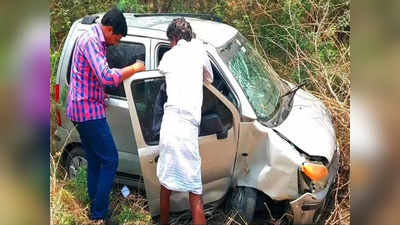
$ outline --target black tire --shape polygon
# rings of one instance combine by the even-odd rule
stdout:
[[[84,151],[81,147],[77,146],[78,147],[74,147],[71,151],[70,150],[67,154],[64,166],[68,173],[69,178],[71,179],[75,177],[80,167],[87,165],[87,162],[86,157]]]
[[[252,223],[255,211],[257,198],[257,192],[255,189],[248,187],[235,187],[232,191],[228,197],[225,207],[225,210],[228,214],[229,212],[233,213],[232,216],[236,215],[235,217],[235,221],[244,224],[250,224]]]

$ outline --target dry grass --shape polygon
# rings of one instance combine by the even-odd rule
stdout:
[[[74,224],[85,225],[93,225],[98,224],[89,219],[89,204],[84,204],[78,200],[79,198],[73,190],[71,190],[71,180],[67,179],[67,173],[58,165],[59,161],[59,156],[51,156],[50,196],[50,224],[70,225]],[[121,185],[114,185],[110,203],[110,208],[114,210],[111,213],[114,218],[122,225],[152,225],[151,216],[147,209],[147,200],[141,195],[133,191],[126,199],[120,193]]]

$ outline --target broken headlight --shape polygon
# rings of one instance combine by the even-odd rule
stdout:
[[[310,162],[304,162],[302,166],[299,169],[299,189],[300,193],[305,193],[307,192],[312,193],[317,192],[325,188],[328,182],[329,172],[328,174],[328,169],[323,163],[314,161]]]

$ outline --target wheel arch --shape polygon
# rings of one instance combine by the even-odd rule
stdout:
[[[68,154],[75,148],[80,147],[82,148],[82,143],[80,142],[70,142],[70,143],[66,145],[64,151],[63,151],[61,156],[61,160],[60,162],[63,167],[65,167],[65,162],[66,164]]]

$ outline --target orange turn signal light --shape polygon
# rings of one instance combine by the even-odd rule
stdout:
[[[309,163],[304,163],[301,168],[302,168],[302,172],[312,180],[315,181],[320,181],[324,179],[328,174],[328,170],[324,165]]]

